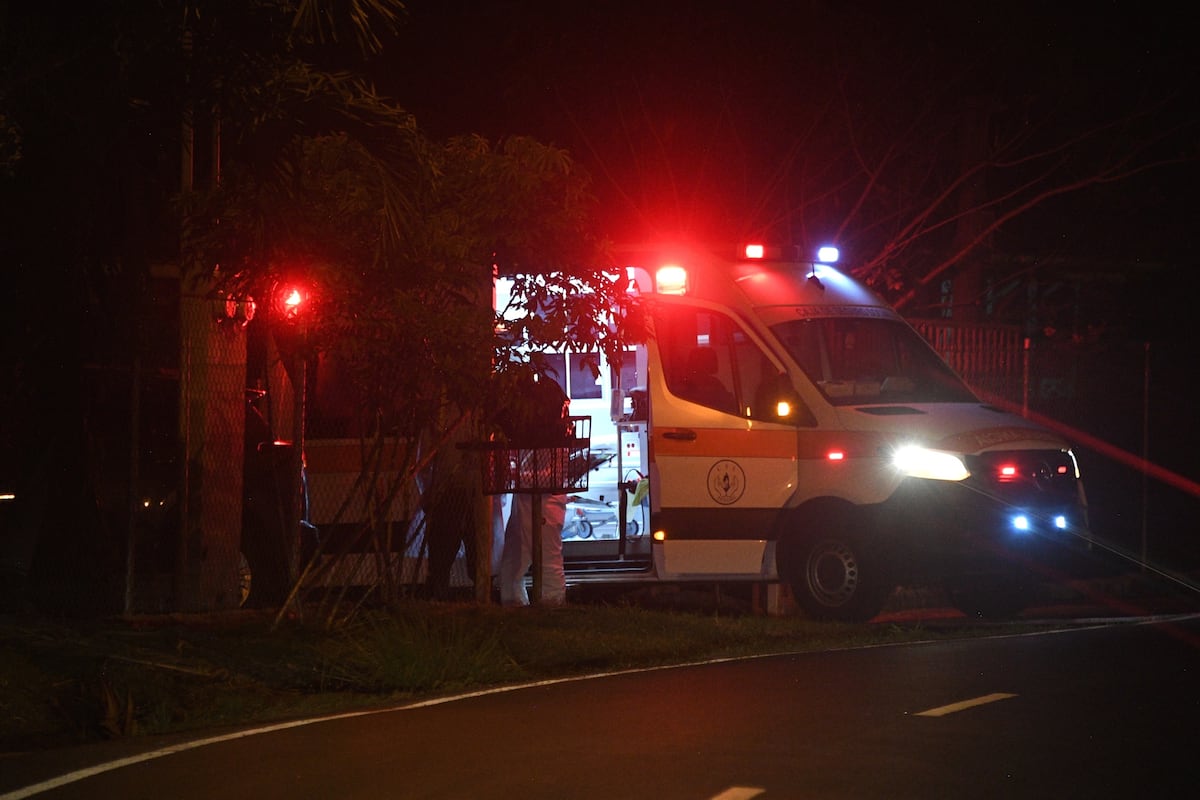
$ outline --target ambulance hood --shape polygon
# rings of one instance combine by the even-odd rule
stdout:
[[[1028,449],[1057,450],[1068,449],[1069,444],[1055,433],[1031,421],[992,405],[977,403],[934,403],[922,404],[844,406],[836,410],[843,429],[893,433],[896,443],[909,442],[931,448],[970,456],[988,451],[1024,450]]]

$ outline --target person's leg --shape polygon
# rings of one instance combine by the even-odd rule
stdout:
[[[520,494],[513,497],[509,519],[505,531],[505,536],[501,562],[501,604],[507,606],[521,606],[530,604],[525,585],[525,576],[532,562],[530,521],[531,513],[531,495]]]
[[[542,506],[544,522],[541,526],[542,566],[542,592],[541,603],[547,605],[563,605],[566,601],[566,593],[562,544],[562,530],[565,522],[566,504],[566,496],[561,494],[544,496]]]

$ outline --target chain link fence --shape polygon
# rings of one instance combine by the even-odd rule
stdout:
[[[1195,425],[1195,399],[1190,386],[1190,362],[1186,342],[1170,341],[1154,344],[1119,338],[1062,336],[1029,338],[1015,325],[970,325],[941,320],[916,320],[911,322],[981,397],[999,402],[1015,412],[1028,414],[1060,431],[1072,445],[1080,464],[1089,500],[1089,515],[1093,536],[1136,561],[1180,575],[1200,570],[1200,535],[1193,531],[1200,507],[1195,488],[1200,475],[1195,454],[1200,446],[1200,426]]]

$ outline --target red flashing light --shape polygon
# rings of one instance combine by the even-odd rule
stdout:
[[[844,451],[836,450],[832,450],[827,453],[827,459],[830,461],[841,461],[845,459],[845,455]]]
[[[764,258],[765,252],[764,244],[747,244],[745,247],[745,257],[749,259],[760,259]]]
[[[279,314],[286,320],[295,320],[303,311],[309,298],[306,291],[298,285],[280,287],[276,294],[277,299],[276,306]]]
[[[1004,464],[999,467],[997,471],[997,475],[1000,481],[1005,482],[1010,482],[1016,480],[1018,477],[1018,470],[1016,466],[1011,464]]]
[[[686,269],[678,265],[668,264],[659,268],[656,274],[656,290],[661,294],[683,295],[687,293],[688,285],[688,275]]]

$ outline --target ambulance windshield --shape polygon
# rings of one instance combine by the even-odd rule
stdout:
[[[831,403],[838,406],[871,404],[976,402],[977,398],[917,332],[902,322],[895,319],[847,316],[839,317],[799,319],[775,325],[772,329],[797,363]]]

